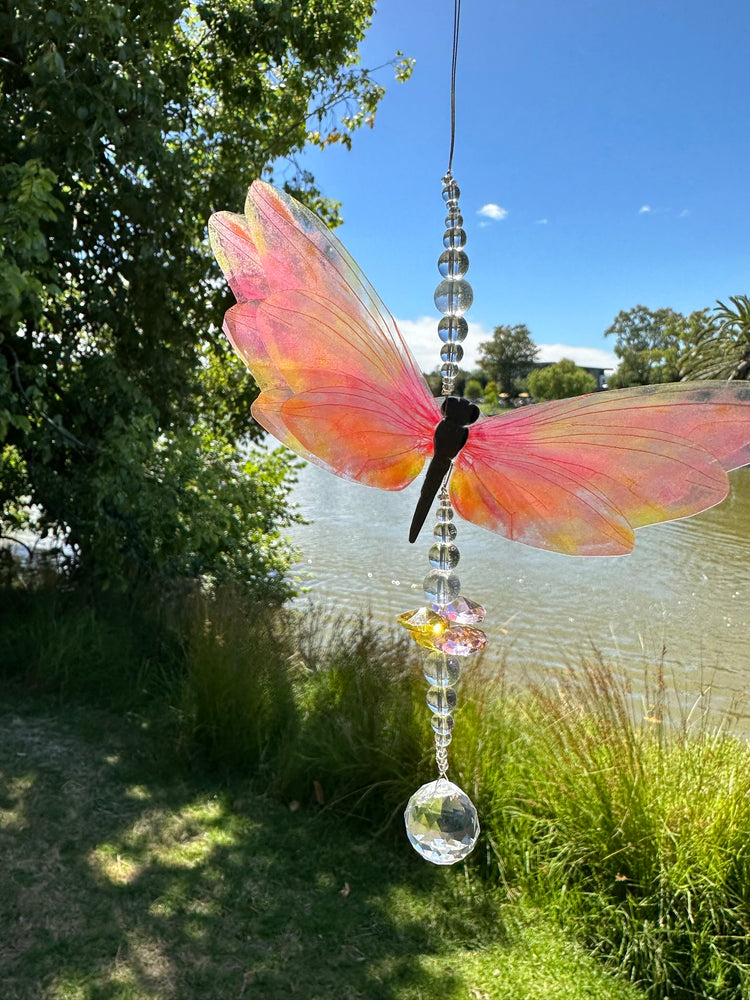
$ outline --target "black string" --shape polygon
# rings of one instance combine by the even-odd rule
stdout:
[[[447,174],[451,175],[455,140],[456,101],[455,100],[459,29],[460,17],[461,0],[454,0],[454,16],[452,58],[450,85],[450,143],[449,158]]]

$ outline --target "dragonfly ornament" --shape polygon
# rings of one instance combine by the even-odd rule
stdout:
[[[458,188],[449,171],[443,180],[447,228],[441,261],[455,269],[436,290],[444,359],[442,404],[435,399],[388,310],[343,246],[316,216],[286,194],[258,180],[251,186],[243,215],[219,211],[208,222],[212,247],[238,302],[225,313],[224,331],[260,387],[251,412],[265,429],[297,454],[341,477],[390,491],[407,487],[429,461],[408,536],[414,542],[438,493],[439,500],[424,592],[429,605],[399,616],[398,620],[427,651],[424,667],[439,776],[412,794],[404,814],[408,838],[419,855],[438,865],[451,865],[468,856],[480,836],[477,811],[467,794],[446,777],[461,659],[485,648],[484,608],[461,596],[453,508],[465,519],[520,543],[570,555],[618,555],[631,551],[638,527],[697,513],[722,501],[729,490],[727,471],[750,462],[750,386],[746,383],[700,382],[607,391],[484,417],[474,403],[450,394],[467,326],[461,314],[473,296],[463,277],[469,261],[462,249],[465,238],[458,206]]]
[[[251,412],[266,430],[297,454],[341,477],[386,490],[402,490],[429,464],[408,537],[414,542],[437,493],[448,475],[451,504],[462,518],[523,544],[570,555],[599,556],[626,554],[633,549],[635,528],[692,515],[722,502],[729,490],[727,471],[750,463],[750,384],[742,382],[693,382],[604,391],[482,418],[475,404],[455,396],[436,401],[387,308],[341,243],[313,213],[286,194],[259,180],[249,190],[244,214],[217,212],[209,222],[211,245],[238,302],[225,313],[224,331],[261,389]]]

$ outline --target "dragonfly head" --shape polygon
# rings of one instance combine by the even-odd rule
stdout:
[[[441,409],[444,416],[448,421],[464,426],[474,423],[480,415],[480,411],[477,405],[465,398],[449,396],[445,398],[441,405]]]

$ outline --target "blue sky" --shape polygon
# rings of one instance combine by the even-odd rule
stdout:
[[[460,186],[474,296],[465,367],[470,368],[479,342],[498,324],[526,323],[546,360],[567,356],[584,364],[613,364],[612,339],[602,335],[619,311],[640,304],[689,312],[750,291],[750,127],[750,2],[738,0],[463,0],[457,91],[457,133],[453,172]],[[432,301],[445,217],[439,180],[447,167],[452,0],[381,0],[361,51],[363,66],[379,66],[399,49],[417,60],[413,78],[402,86],[380,73],[388,88],[373,130],[355,134],[353,150],[306,151],[301,162],[313,171],[323,192],[342,201],[345,224],[337,232],[398,321],[424,369],[438,364],[437,315]],[[480,214],[485,205],[498,206],[491,216]]]

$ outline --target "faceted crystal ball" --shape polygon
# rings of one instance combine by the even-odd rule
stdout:
[[[407,836],[414,849],[427,860],[438,865],[452,865],[462,860],[474,849],[480,830],[477,811],[469,798],[457,785],[442,777],[420,787],[410,799],[404,814]]]

